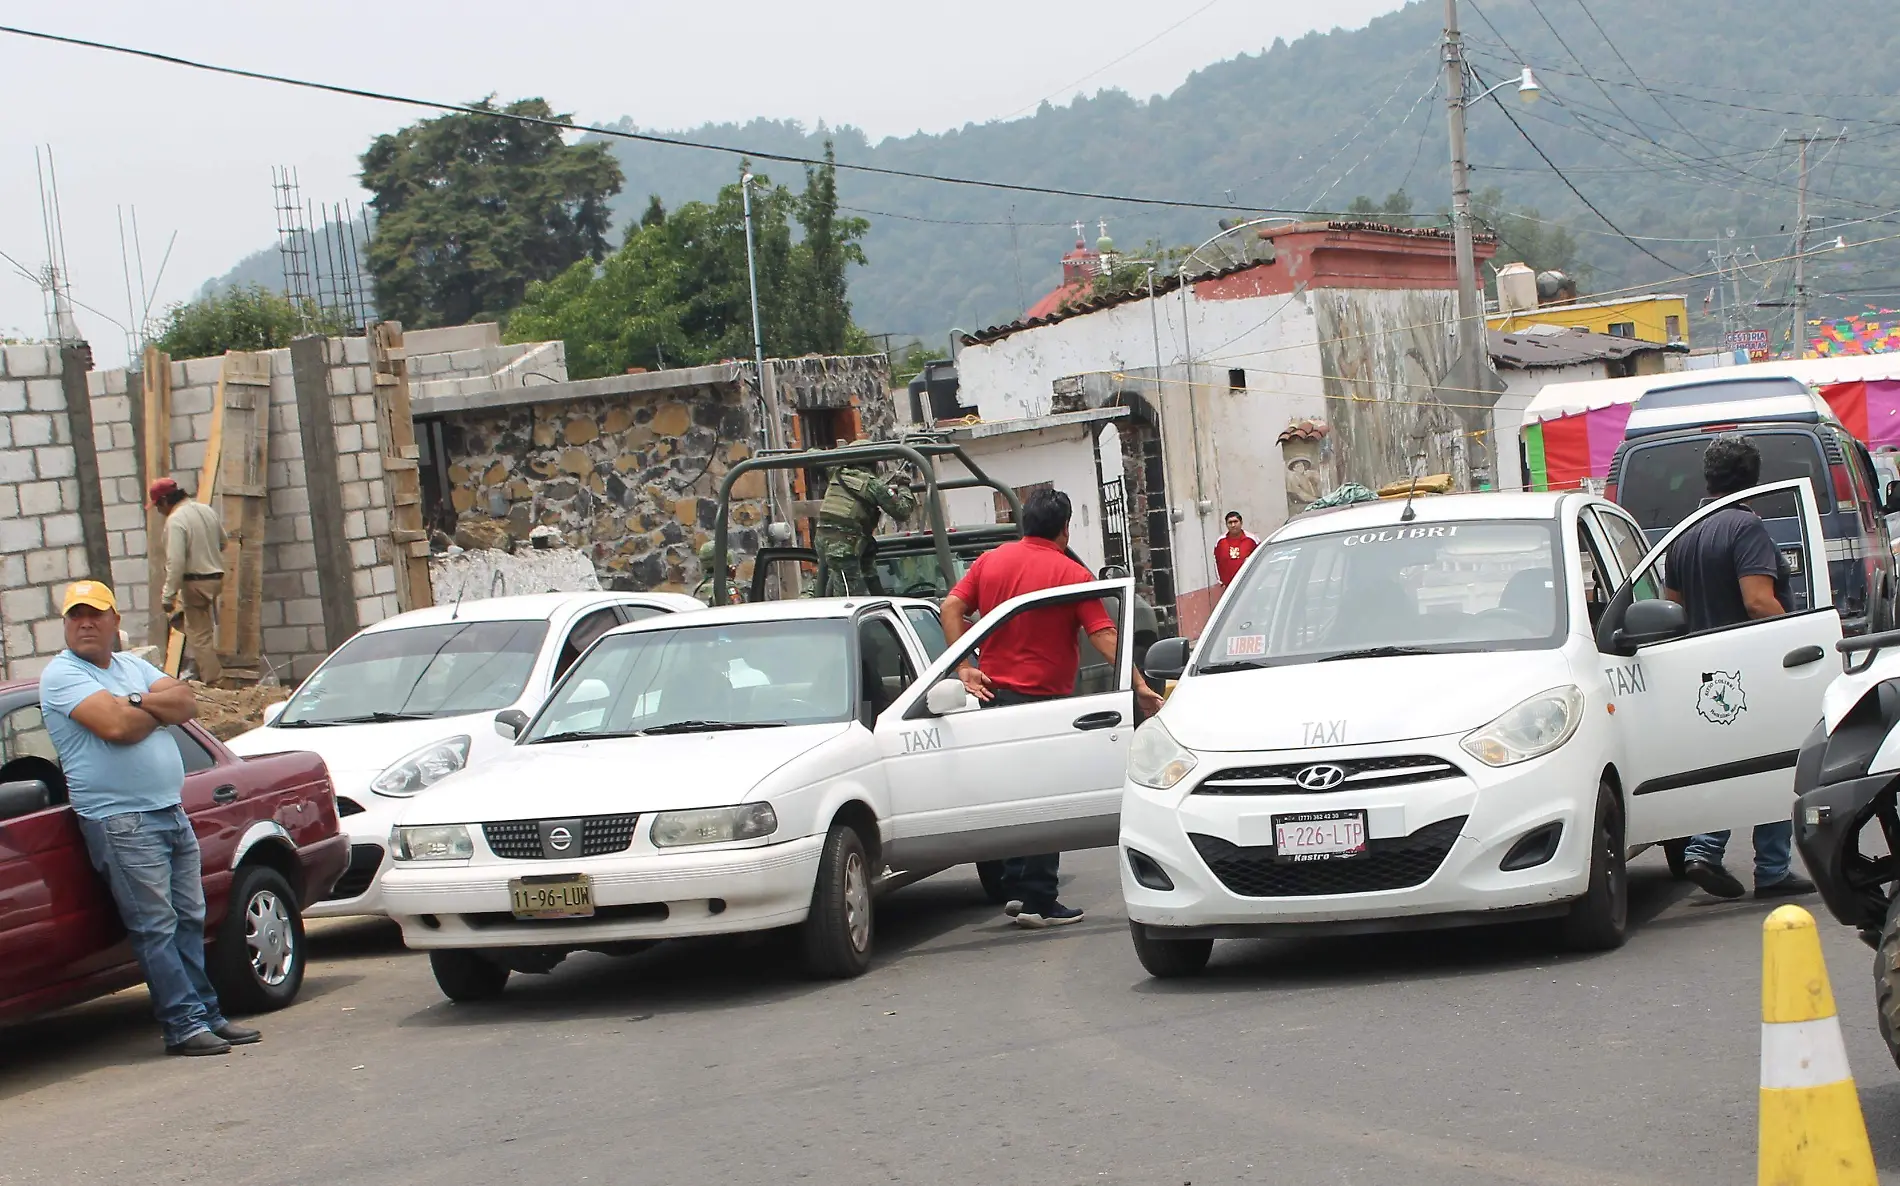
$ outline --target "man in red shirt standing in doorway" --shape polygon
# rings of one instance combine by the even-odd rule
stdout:
[[[958,669],[959,678],[984,707],[1001,707],[1072,696],[1080,665],[1078,633],[1086,634],[1091,644],[1113,664],[1119,657],[1118,631],[1098,599],[1034,609],[1018,614],[984,641],[980,667],[966,660]],[[1010,599],[1030,592],[1092,582],[1090,571],[1067,554],[1071,505],[1067,495],[1049,488],[1032,494],[1023,507],[1022,537],[979,556],[941,605],[946,640],[952,644],[967,631],[969,613],[986,613]],[[1005,909],[1021,927],[1037,928],[1079,922],[1084,911],[1058,902],[1059,852],[1002,861],[1002,885],[1012,900]],[[1133,675],[1136,695],[1144,714],[1158,710],[1161,702],[1137,670]]]
[[[1226,533],[1215,543],[1214,554],[1217,582],[1223,589],[1232,583],[1247,559],[1259,546],[1259,540],[1244,529],[1242,517],[1238,511],[1229,510],[1225,517]]]

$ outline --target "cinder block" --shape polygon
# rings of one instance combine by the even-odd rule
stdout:
[[[343,339],[344,348],[343,355],[344,361],[351,364],[366,365],[370,362],[371,352],[369,339],[365,336],[351,336]]]
[[[26,583],[24,555],[14,555],[0,556],[0,588],[18,588]]]
[[[142,506],[146,496],[138,480],[134,478],[122,478],[117,480],[119,498],[122,502]]]
[[[379,427],[373,423],[366,423],[361,426],[362,442],[361,449],[371,451],[379,451],[381,447]]]
[[[41,345],[10,345],[0,349],[4,356],[4,372],[8,378],[35,378],[59,374],[57,350]]]
[[[265,605],[279,604],[303,595],[301,574],[293,572],[276,571],[274,563],[268,563],[263,581],[262,590]]]
[[[287,603],[284,608],[286,620],[290,625],[313,626],[321,626],[323,622],[322,607],[321,602],[304,599],[296,599]]]
[[[25,411],[27,407],[25,382],[20,380],[0,380],[0,413],[12,413]]]
[[[95,424],[103,422],[131,422],[131,403],[128,395],[99,395],[91,401],[93,419]],[[123,376],[120,381],[123,391]]]
[[[268,496],[271,515],[291,515],[308,514],[310,510],[308,490],[302,487],[288,487],[272,490]]]
[[[449,356],[441,354],[428,354],[410,358],[409,368],[412,378],[418,376],[441,376],[450,371]]]
[[[269,352],[271,373],[274,379],[279,376],[288,376],[292,374],[292,363],[289,347],[280,347]]]
[[[265,540],[267,547],[296,541],[294,518],[279,516],[271,516],[266,519]]]
[[[43,538],[40,518],[21,517],[16,519],[0,519],[0,553],[21,553],[42,546]]]
[[[377,564],[378,558],[375,541],[365,539],[350,542],[349,549],[352,566],[359,569],[369,568]]]
[[[190,418],[191,426],[191,438],[195,441],[208,441],[210,436],[213,418],[212,413],[207,412],[195,415]]]
[[[174,471],[191,471],[195,482],[195,472],[202,468],[206,452],[207,443],[200,439],[175,445],[173,451]],[[188,485],[181,476],[180,481],[181,486]]]
[[[381,480],[368,483],[369,503],[371,507],[383,507],[387,505],[388,499],[387,484]]]
[[[115,573],[122,570],[125,574],[120,580],[138,585],[144,585],[150,581],[150,561],[141,554],[130,557],[121,564],[114,564]]]
[[[43,655],[57,655],[65,646],[63,619],[56,618],[49,620],[37,622],[32,627],[36,651]]]
[[[36,550],[26,554],[27,579],[36,584],[49,584],[71,580],[66,549],[62,548]]]
[[[76,512],[48,516],[43,523],[44,540],[47,546],[69,546],[83,543],[83,529],[80,517]]]
[[[366,533],[369,537],[376,538],[388,536],[391,528],[390,513],[387,509],[373,508],[366,512]]]
[[[89,400],[93,400],[106,394],[106,372],[96,370],[86,373],[86,380],[87,392]]]
[[[10,417],[14,447],[35,447],[54,443],[55,436],[54,419],[50,414],[22,413]]]
[[[93,431],[93,445],[96,453],[111,450],[111,428],[110,424],[94,422]]]
[[[102,478],[136,477],[138,465],[136,455],[130,451],[101,449],[98,453],[98,463],[99,473]]]
[[[26,385],[29,410],[45,412],[64,412],[67,407],[62,380],[57,378],[31,379]]]
[[[358,481],[362,477],[359,459],[370,455],[358,453],[348,453],[337,456],[337,469],[336,474],[338,482],[351,482]]]
[[[263,630],[263,643],[266,650],[273,654],[291,655],[302,652],[307,645],[309,636],[307,629],[300,627],[276,627]]]
[[[285,620],[285,607],[282,602],[274,601],[265,601],[260,607],[260,623],[265,629],[282,626]]]
[[[126,543],[128,554],[137,557],[145,557],[148,553],[147,533],[142,530],[126,532]]]
[[[194,359],[185,361],[186,386],[214,388],[222,372],[223,360],[222,356]],[[174,401],[177,396],[174,388]]]
[[[305,544],[285,545],[279,552],[279,563],[282,569],[290,571],[315,568],[317,560],[315,547]]]
[[[325,347],[325,357],[328,364],[333,367],[345,365],[345,339],[338,337],[331,337],[326,340]]]
[[[373,431],[374,426],[363,426],[352,424],[340,424],[335,428],[336,447],[339,452],[359,452],[364,449],[366,431]]]
[[[365,520],[365,514],[361,511],[349,511],[344,515],[344,533],[347,538],[353,540],[368,538]]]
[[[22,484],[18,489],[21,515],[30,516],[43,516],[57,513],[60,509],[60,495],[58,483],[51,481],[39,481]]]
[[[340,491],[342,508],[347,511],[366,509],[370,504],[370,484],[359,481],[343,482]]]
[[[27,658],[10,659],[8,663],[8,674],[11,679],[34,679],[41,675],[52,660],[52,655]]]
[[[314,539],[313,521],[307,516],[303,516],[295,519],[295,538],[301,542],[308,542]]]
[[[381,480],[384,475],[382,458],[379,453],[371,452],[365,452],[357,455],[359,474],[365,480]]]
[[[105,391],[108,395],[121,396],[126,395],[128,391],[128,372],[123,368],[115,368],[105,372]]]
[[[125,541],[125,534],[121,532],[107,532],[107,549],[108,555],[114,562],[126,556]]]
[[[7,653],[16,657],[30,656],[34,650],[34,644],[31,623],[9,623],[0,628],[0,638]]]
[[[374,580],[374,591],[379,594],[393,594],[396,589],[396,576],[395,571],[392,567],[384,566],[378,566],[372,573]]]
[[[358,390],[356,383],[354,369],[347,367],[332,367],[328,373],[328,391],[334,397],[347,397],[355,395]]]
[[[80,509],[79,484],[76,478],[65,478],[58,482],[62,506],[67,510],[76,511]]]
[[[0,452],[0,483],[31,481],[38,478],[32,452],[24,449],[10,449]]]
[[[303,595],[310,597],[317,598],[321,596],[321,585],[318,573],[313,569],[300,573],[303,589]]]
[[[29,585],[0,592],[0,614],[8,623],[27,623],[53,615],[48,590],[42,587]]]
[[[141,529],[146,521],[144,509],[140,505],[121,502],[116,502],[105,507],[104,518],[108,530],[123,532]]]
[[[0,519],[9,519],[17,517],[19,513],[18,488],[11,485],[0,485]]]
[[[112,425],[113,439],[113,448],[120,449],[135,450],[137,446],[137,440],[134,429],[130,423],[116,423]]]
[[[366,424],[377,422],[377,415],[375,401],[372,395],[364,394],[352,397],[351,402],[352,419],[356,422]]]
[[[383,601],[380,597],[373,596],[357,599],[358,617],[360,624],[366,626],[381,621],[385,617]]]
[[[70,447],[46,446],[35,450],[36,460],[41,478],[46,479],[70,478],[76,474],[76,455]]]
[[[53,444],[62,446],[72,444],[70,422],[66,416],[58,414],[53,414]]]
[[[211,387],[194,386],[176,390],[172,393],[171,406],[174,422],[180,417],[187,417],[210,413],[213,409],[215,389]]]
[[[13,447],[13,443],[10,418],[0,415],[0,449],[9,449]]]
[[[374,578],[372,570],[353,570],[351,575],[353,595],[359,598],[373,596],[376,592],[374,588]]]

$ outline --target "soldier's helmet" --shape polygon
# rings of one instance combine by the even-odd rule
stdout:
[[[698,548],[698,559],[702,566],[711,566],[715,556],[715,547],[713,542],[709,540]]]

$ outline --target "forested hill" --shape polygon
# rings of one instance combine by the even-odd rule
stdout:
[[[1864,244],[1900,232],[1900,191],[1900,96],[1890,74],[1900,52],[1900,23],[1880,0],[1791,5],[1770,0],[1707,0],[1690,6],[1607,0],[1469,0],[1461,6],[1473,64],[1492,84],[1531,64],[1545,88],[1545,100],[1527,107],[1508,88],[1499,95],[1526,132],[1592,204],[1655,257],[1622,240],[1564,184],[1494,103],[1485,102],[1469,116],[1474,188],[1499,187],[1512,207],[1530,207],[1571,229],[1595,291],[1649,283],[1701,295],[1713,239],[1733,229],[1735,246],[1770,261],[1788,254],[1795,215],[1796,154],[1785,135],[1846,133],[1844,141],[1814,145],[1810,211],[1815,225],[1843,235],[1857,247],[1816,260],[1817,316],[1900,302],[1898,240]],[[1404,189],[1425,214],[1448,204],[1443,95],[1436,85],[1443,5],[1423,0],[1361,28],[1314,35],[1261,50],[1239,10],[1195,26],[1211,54],[1230,49],[1239,55],[1199,71],[1171,94],[1142,98],[1111,91],[1019,119],[869,143],[854,127],[810,128],[769,120],[668,131],[672,135],[734,147],[818,157],[830,137],[841,162],[1105,193],[1234,205],[1234,213],[1344,209],[1354,197]],[[1024,194],[840,171],[841,202],[869,219],[868,262],[851,280],[854,319],[866,330],[940,342],[950,326],[972,329],[1012,318],[1054,284],[1076,220],[1105,220],[1121,248],[1196,242],[1214,232],[1220,212]],[[668,204],[711,197],[737,170],[729,154],[615,140],[627,180],[616,210],[621,224],[639,216],[652,192]],[[1787,264],[1765,263],[1748,272],[1743,300],[1786,300]],[[797,166],[759,162],[776,181],[798,183]],[[1786,317],[1764,309],[1756,324],[1787,329]],[[930,85],[926,53],[919,52],[919,85]],[[1051,86],[1074,65],[1051,61]]]

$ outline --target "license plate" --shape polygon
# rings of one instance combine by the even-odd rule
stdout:
[[[1283,862],[1320,861],[1365,856],[1367,851],[1367,813],[1363,810],[1341,810],[1272,816],[1276,859]]]
[[[584,875],[545,875],[511,879],[509,883],[512,910],[516,918],[526,920],[580,918],[594,915],[590,877]]]

